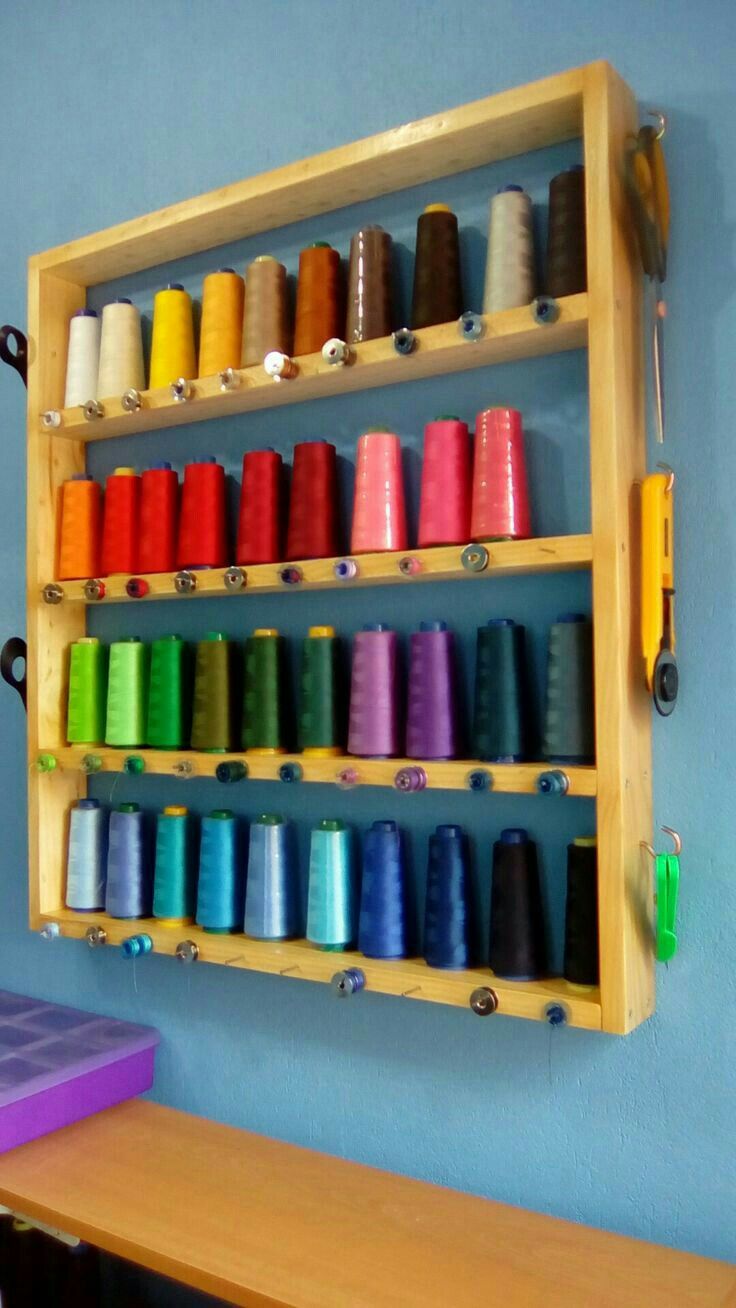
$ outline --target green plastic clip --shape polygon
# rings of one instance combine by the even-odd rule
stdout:
[[[679,885],[679,857],[675,854],[657,854],[655,860],[657,914],[656,919],[656,957],[659,962],[668,962],[677,954],[678,942],[676,931],[676,921]]]

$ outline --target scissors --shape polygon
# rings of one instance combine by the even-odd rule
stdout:
[[[661,290],[666,279],[670,221],[669,188],[664,154],[661,143],[667,128],[666,116],[658,111],[650,111],[659,126],[643,125],[631,140],[626,159],[626,172],[632,211],[643,270],[654,286],[652,355],[656,404],[656,436],[659,443],[664,441],[664,357],[663,326],[667,309]]]

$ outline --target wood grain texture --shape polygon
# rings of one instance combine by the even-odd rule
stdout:
[[[0,1200],[136,1263],[247,1308],[725,1308],[736,1293],[736,1267],[586,1227],[349,1162],[138,1100],[116,1107],[0,1157]]]
[[[143,748],[119,749],[106,746],[87,746],[76,745],[49,748],[60,765],[52,776],[80,770],[84,757],[91,755],[102,761],[99,771],[122,772],[125,759],[131,756],[143,759],[147,773],[177,777],[177,765],[183,761],[191,765],[191,776],[214,778],[217,766],[222,762],[237,760],[247,765],[249,779],[279,781],[279,768],[286,764],[296,764],[302,769],[301,783],[340,783],[343,769],[350,768],[356,772],[359,785],[393,787],[396,774],[401,768],[422,767],[426,775],[426,789],[468,790],[470,773],[479,770],[485,771],[491,780],[489,787],[478,795],[479,804],[494,793],[536,794],[538,776],[551,770],[562,770],[568,779],[570,796],[596,796],[596,769],[591,766],[568,766],[558,769],[551,763],[494,764],[475,760],[421,761],[403,758],[389,759],[363,758],[347,755],[323,758],[287,753],[273,755],[238,752],[215,754],[188,750],[176,751]],[[406,804],[412,803],[410,793],[401,797]]]
[[[42,585],[56,574],[56,530],[59,490],[63,481],[84,468],[84,447],[79,441],[60,442],[38,427],[37,413],[59,402],[64,390],[68,322],[72,312],[84,304],[84,289],[47,274],[30,271],[28,294],[28,338],[29,344],[27,470],[27,685],[29,758],[35,758],[42,738],[53,748],[63,743],[65,730],[65,653],[69,643],[85,633],[85,611],[66,605],[48,606],[41,599]],[[41,912],[57,903],[62,882],[67,815],[70,804],[87,790],[85,780],[68,772],[51,786],[49,776],[32,772],[29,777],[29,888],[31,925],[36,926]]]
[[[498,998],[497,1015],[515,1016],[544,1022],[549,1003],[563,1005],[569,1024],[592,1030],[600,1029],[600,1004],[597,989],[581,990],[558,978],[532,982],[516,982],[497,978],[487,969],[478,968],[455,971],[431,968],[420,958],[393,961],[373,960],[351,950],[337,953],[317,949],[304,940],[280,941],[257,941],[240,934],[216,935],[193,925],[167,926],[153,919],[129,921],[111,918],[101,913],[86,914],[60,908],[47,914],[45,920],[57,922],[61,935],[81,939],[90,925],[102,925],[108,934],[108,946],[117,945],[134,933],[145,932],[151,936],[156,952],[174,956],[178,942],[192,939],[200,950],[199,961],[281,976],[290,980],[330,983],[335,974],[348,966],[362,969],[368,991],[469,1009],[470,996],[477,987],[492,987]],[[351,1002],[361,1002],[359,994]]]
[[[192,397],[183,403],[173,399],[169,388],[142,392],[142,407],[132,414],[124,411],[120,397],[103,398],[104,417],[89,422],[83,416],[81,406],[62,411],[57,435],[77,441],[97,440],[188,424],[220,417],[323,398],[521,359],[541,356],[583,347],[587,338],[587,297],[582,294],[560,300],[560,316],[554,324],[538,325],[528,306],[483,316],[484,334],[478,341],[462,340],[456,322],[426,328],[417,332],[418,348],[408,356],[397,355],[389,336],[354,346],[354,361],[342,367],[327,364],[319,353],[299,357],[299,373],[292,381],[275,381],[260,365],[238,370],[240,385],[236,390],[221,391],[218,376],[194,380]]]
[[[638,842],[651,839],[651,704],[645,692],[643,664],[638,648],[639,616],[639,526],[635,482],[644,475],[646,454],[641,317],[642,277],[624,189],[623,169],[627,136],[637,130],[637,107],[631,92],[608,65],[593,65],[584,73],[584,138],[588,243],[590,436],[598,792],[597,812],[601,978],[604,1029],[623,1034],[642,1022],[654,1009],[654,954],[652,940],[653,878]]]
[[[580,136],[582,69],[576,69],[445,111],[179,203],[35,256],[39,268],[88,286],[352,204]]]
[[[285,563],[262,564],[246,567],[247,585],[236,592],[225,586],[224,573],[215,569],[196,573],[196,592],[182,597],[176,591],[173,574],[144,574],[143,579],[149,588],[144,600],[172,598],[187,603],[198,598],[221,596],[244,599],[253,594],[280,593],[285,597],[306,590],[349,590],[366,586],[392,584],[407,586],[419,582],[455,579],[477,580],[504,576],[579,570],[590,566],[592,561],[592,537],[581,535],[494,542],[487,544],[488,564],[482,572],[469,571],[462,566],[463,546],[444,546],[395,552],[387,552]],[[83,581],[63,582],[64,602],[101,603],[121,602],[137,604],[142,601],[128,597],[126,576],[112,576],[104,580],[104,601],[86,601]],[[358,570],[355,576],[345,580],[336,577],[335,564],[350,557]],[[302,575],[298,583],[285,583],[280,575],[284,567],[299,570]],[[418,565],[418,572],[405,576],[398,565],[408,557]]]

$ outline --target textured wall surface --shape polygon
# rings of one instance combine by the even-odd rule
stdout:
[[[0,6],[0,83],[4,92],[0,143],[0,320],[25,324],[25,259],[33,252],[234,179],[597,57],[609,58],[633,86],[643,106],[658,105],[669,114],[668,152],[674,208],[667,344],[668,442],[664,453],[677,471],[677,570],[682,699],[672,720],[655,724],[655,814],[684,835],[680,956],[658,975],[658,1014],[626,1040],[510,1020],[480,1023],[469,1013],[367,995],[352,1004],[337,1004],[326,988],[204,966],[186,971],[155,955],[134,969],[113,951],[93,954],[71,941],[48,946],[27,933],[24,723],[16,696],[0,691],[0,985],[154,1023],[163,1034],[154,1098],[163,1102],[327,1151],[521,1205],[712,1255],[736,1259],[733,1129],[736,1071],[730,1045],[735,996],[731,866],[725,856],[732,839],[733,635],[733,414],[736,407],[733,231],[736,218],[736,128],[733,115],[734,10],[725,0],[655,5],[495,0],[491,5],[296,2],[80,1],[66,8],[40,0],[31,6]],[[410,482],[415,485],[417,440],[427,417],[454,410],[469,419],[487,403],[509,402],[523,408],[529,435],[538,526],[553,531],[586,528],[585,359],[574,355],[212,424],[93,453],[95,471],[168,451],[178,464],[198,451],[218,453],[235,472],[247,440],[286,448],[302,437],[329,436],[347,455],[363,425],[379,417],[406,440]],[[241,606],[233,636],[271,621],[296,635],[312,621],[334,620],[346,633],[369,618],[386,617],[405,630],[452,604],[467,658],[476,620],[508,611],[531,625],[539,684],[545,627],[557,611],[586,605],[588,580],[490,582],[481,613],[471,597],[432,586],[398,607],[396,592],[284,604],[275,596]],[[472,832],[481,894],[488,875],[490,843],[502,825],[527,823],[541,841],[558,939],[563,845],[594,818],[588,802],[544,808],[518,797],[491,799],[480,813],[473,796],[419,796],[408,815],[419,883],[428,829],[439,819],[464,821]],[[3,472],[0,487],[3,637],[24,631],[24,398],[16,375],[1,369]],[[487,198],[499,182],[519,179],[543,202],[548,176],[576,154],[573,146],[465,178],[442,187],[460,213],[473,291],[483,274]],[[403,293],[422,191],[276,234],[264,244],[291,264],[302,241],[326,235],[343,249],[359,217],[379,219],[397,236]],[[336,795],[315,787],[278,802],[303,823],[333,813],[364,825],[377,816],[408,816],[397,795]],[[190,637],[224,620],[215,601],[176,613],[177,628]],[[193,288],[220,259],[199,257],[176,269]],[[262,784],[237,803],[249,814],[275,804],[273,791]],[[141,636],[165,631],[173,619],[150,607],[136,624]],[[140,792],[151,809],[168,800],[171,786],[152,778]],[[215,804],[213,788],[200,783],[187,793],[197,811]],[[119,614],[94,615],[104,637],[127,631]],[[162,274],[149,274],[132,288],[145,309]],[[132,783],[120,781],[114,799],[133,798]],[[231,251],[240,260],[262,242]]]

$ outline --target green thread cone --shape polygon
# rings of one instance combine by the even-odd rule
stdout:
[[[152,641],[151,650],[147,729],[147,743],[152,747],[164,749],[182,749],[186,737],[184,715],[185,695],[185,644],[180,636],[171,635]]]
[[[109,745],[119,747],[143,746],[146,736],[146,707],[148,648],[137,637],[111,643],[109,657],[109,669],[105,742]]]
[[[552,761],[583,764],[593,762],[595,754],[593,674],[593,624],[582,615],[568,614],[552,625],[549,634],[546,711],[542,752],[545,759]]]
[[[157,819],[154,880],[153,913],[155,917],[180,921],[193,918],[196,906],[197,854],[192,821],[186,808],[170,807],[164,809]]]
[[[232,644],[222,632],[210,632],[196,646],[196,654],[191,745],[194,750],[209,751],[228,751],[232,746]]]
[[[257,629],[246,643],[244,706],[242,730],[242,745],[245,750],[255,750],[282,751],[284,747],[283,734],[283,639],[275,629]]]
[[[68,697],[67,739],[72,744],[101,744],[105,738],[105,723],[107,688],[107,651],[97,638],[85,637],[73,643],[70,648],[69,688]]]
[[[477,631],[475,694],[472,746],[473,757],[483,761],[520,762],[529,756],[526,674],[525,663],[525,628],[510,619],[495,619]]]
[[[303,643],[300,676],[300,696],[298,730],[300,750],[333,751],[338,752],[339,740],[339,712],[337,686],[337,642],[333,627],[312,627]]]

